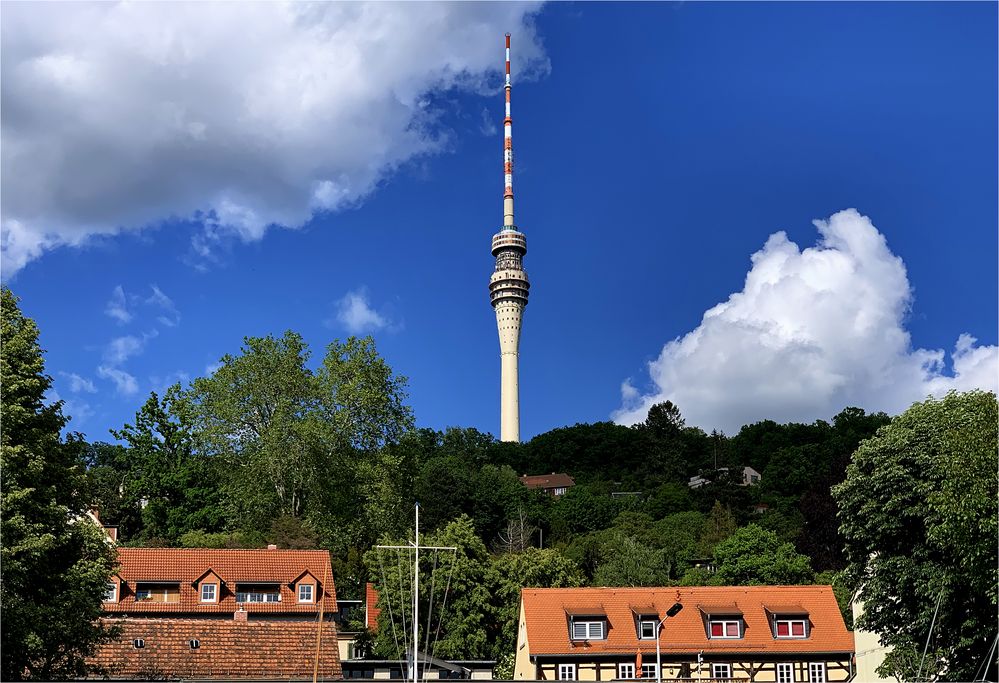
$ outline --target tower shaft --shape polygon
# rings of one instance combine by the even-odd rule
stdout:
[[[524,309],[527,305],[530,285],[523,264],[523,258],[527,251],[526,238],[514,224],[513,195],[513,165],[511,97],[510,36],[506,34],[506,45],[504,144],[504,162],[503,229],[492,238],[492,253],[496,260],[495,268],[490,280],[490,301],[495,310],[499,336],[501,355],[501,441],[520,441],[519,410],[519,343]]]

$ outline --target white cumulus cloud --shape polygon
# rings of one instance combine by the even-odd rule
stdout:
[[[208,257],[220,239],[257,240],[272,226],[300,227],[317,211],[329,211],[360,202],[391,171],[415,156],[439,150],[446,138],[427,93],[457,87],[498,93],[504,32],[514,33],[516,72],[543,73],[548,66],[530,18],[539,3],[175,3],[8,3],[0,32],[4,48],[0,76],[2,119],[0,162],[5,184],[0,243],[5,274],[10,275],[55,246],[85,244],[90,238],[160,224],[169,219],[196,220],[204,230],[193,238],[196,252]]]
[[[119,394],[130,395],[135,394],[138,390],[138,383],[135,377],[127,372],[119,368],[102,365],[97,367],[97,373],[99,377],[113,382]]]
[[[978,345],[971,335],[961,334],[951,354],[951,371],[947,371],[945,351],[913,348],[904,323],[913,298],[903,261],[891,252],[884,237],[867,217],[850,208],[814,224],[821,235],[817,245],[802,250],[782,232],[772,234],[761,250],[755,253],[742,290],[706,312],[698,328],[665,344],[659,356],[647,366],[652,389],[642,392],[627,380],[622,386],[622,405],[612,418],[628,425],[645,419],[649,406],[667,399],[678,405],[689,424],[733,432],[743,425],[766,419],[807,422],[829,418],[848,405],[896,413],[927,396],[974,388],[996,390],[999,383],[999,347]]]
[[[351,334],[362,334],[380,330],[389,327],[389,320],[373,308],[369,302],[366,293],[362,288],[348,293],[337,303],[336,320]]]

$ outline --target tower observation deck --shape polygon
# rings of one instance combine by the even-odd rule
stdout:
[[[519,343],[524,309],[528,302],[530,284],[522,262],[527,250],[526,236],[514,224],[513,197],[513,166],[511,100],[510,33],[506,38],[504,145],[504,214],[503,227],[492,239],[491,253],[496,258],[495,267],[489,285],[491,306],[495,309],[501,352],[501,441],[520,441],[519,414]]]

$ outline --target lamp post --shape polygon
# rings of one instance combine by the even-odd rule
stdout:
[[[667,619],[676,615],[683,609],[683,605],[677,601],[673,606],[668,609],[665,616],[657,622],[656,633],[656,663],[657,667],[656,674],[656,683],[662,683],[661,652],[660,638],[663,625]]]

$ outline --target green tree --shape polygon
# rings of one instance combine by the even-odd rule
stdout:
[[[700,552],[707,557],[712,553],[716,545],[734,533],[737,528],[737,523],[730,509],[716,500],[704,524],[700,541]]]
[[[494,598],[497,580],[486,546],[476,533],[470,516],[463,515],[441,529],[421,537],[422,545],[458,548],[453,552],[423,553],[421,559],[420,600],[421,604],[420,641],[436,656],[459,659],[481,659],[489,657],[499,632]],[[379,627],[376,639],[376,652],[382,656],[405,657],[403,649],[406,638],[412,639],[413,557],[411,552],[373,549],[365,554],[365,562],[379,593]],[[396,540],[385,545],[405,545],[407,540]],[[428,627],[431,633],[427,646]]]
[[[754,524],[751,524],[738,530],[714,548],[716,571],[710,583],[717,585],[790,585],[811,583],[814,575],[807,556],[799,554],[791,543],[781,541],[777,535]]]
[[[141,499],[142,538],[164,538],[174,542],[189,531],[200,530],[208,532],[221,530],[223,519],[218,483],[221,474],[213,460],[198,451],[189,421],[175,409],[178,386],[169,389],[162,401],[154,391],[135,416],[134,424],[126,424],[119,430],[112,430],[113,436],[127,444],[127,448],[114,452],[117,456],[112,464],[114,471],[121,476],[121,494],[131,500]]]
[[[839,507],[840,530],[846,541],[847,575],[866,608],[856,627],[877,633],[883,644],[892,648],[879,671],[909,681],[921,676],[949,680],[972,680],[978,675],[997,636],[996,611],[999,600],[999,575],[996,544],[997,530],[997,424],[999,416],[995,394],[973,390],[915,404],[859,446],[847,470],[846,480],[832,491]],[[997,674],[993,657],[988,680],[994,680]],[[924,662],[921,656],[929,637],[929,650]]]
[[[342,550],[365,539],[364,515],[358,513],[356,498],[360,476],[379,450],[397,441],[412,424],[411,410],[405,405],[405,378],[394,375],[369,338],[331,342],[317,371],[308,368],[310,353],[301,336],[289,331],[281,337],[247,337],[240,356],[224,355],[221,367],[209,377],[196,379],[178,400],[183,415],[192,421],[207,452],[219,458],[225,466],[224,492],[229,525],[264,530],[279,516],[306,517],[322,541]]]
[[[556,550],[529,548],[521,553],[508,553],[498,556],[493,563],[497,581],[495,614],[499,624],[499,635],[493,644],[492,657],[498,660],[507,654],[515,651],[522,588],[553,588],[584,586],[585,578],[577,564]]]
[[[668,559],[662,549],[649,546],[640,542],[633,537],[615,531],[601,549],[601,561],[594,574],[593,583],[599,586],[659,586],[668,585],[670,581],[670,567]]]
[[[36,324],[19,311],[18,300],[6,286],[0,292],[2,335],[0,339],[0,378],[3,427],[0,437],[0,550],[3,572],[0,599],[3,603],[1,674],[3,680],[39,679],[46,680],[79,677],[88,673],[84,658],[93,653],[96,646],[113,635],[113,630],[101,625],[102,599],[116,559],[113,550],[105,541],[104,532],[83,516],[89,503],[80,448],[68,447],[59,437],[66,422],[59,401],[46,406],[45,395],[53,382],[45,373]]]

